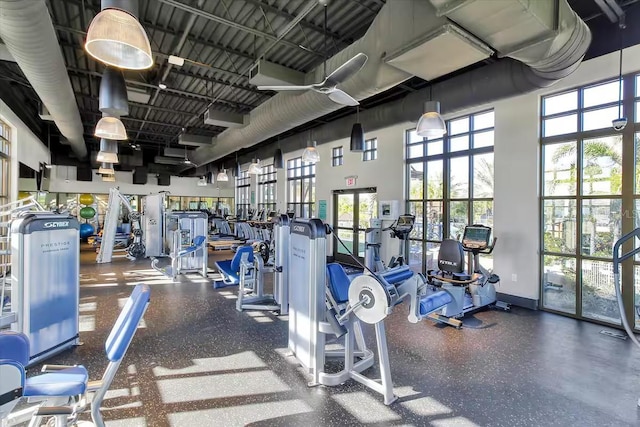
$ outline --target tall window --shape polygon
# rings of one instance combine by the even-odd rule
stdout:
[[[11,130],[7,123],[0,120],[0,173],[1,171],[0,180],[0,204],[5,204],[9,202],[10,182],[10,149],[11,145],[10,142],[11,136],[10,134]]]
[[[267,212],[276,210],[276,191],[277,173],[274,165],[262,166],[262,172],[258,178],[258,192],[259,196],[258,209],[260,210],[264,209]]]
[[[288,196],[287,212],[294,212],[297,217],[311,218],[314,214],[315,194],[315,164],[303,162],[301,157],[288,160],[287,165]]]
[[[369,161],[377,159],[377,139],[375,138],[373,139],[365,140],[364,148],[363,153],[363,161]]]
[[[543,308],[575,317],[616,324],[621,323],[613,285],[612,247],[615,241],[623,234],[639,226],[638,213],[640,206],[640,160],[637,155],[640,151],[638,101],[640,90],[638,77],[626,76],[623,83],[624,100],[623,105],[629,119],[635,102],[636,107],[635,122],[629,124],[624,132],[617,132],[612,127],[612,120],[618,118],[620,81],[615,79],[543,97],[541,105],[541,187],[542,191],[541,214],[541,291]],[[640,299],[632,294],[638,294],[640,283],[640,264],[637,258],[622,269],[623,291],[636,307]],[[636,326],[640,324],[635,314]]]
[[[239,219],[247,219],[249,216],[249,210],[251,205],[250,196],[250,179],[251,177],[246,170],[245,171],[241,171],[238,177],[236,177],[236,214]]]
[[[343,147],[341,146],[339,147],[334,147],[332,150],[332,166],[336,167],[337,166],[343,165]]]
[[[414,270],[423,272],[427,269],[437,268],[437,259],[440,242],[445,238],[455,238],[461,234],[467,224],[478,224],[493,225],[493,198],[494,164],[493,154],[494,136],[494,112],[491,110],[447,121],[448,132],[443,139],[428,140],[416,134],[415,129],[407,131],[406,137],[407,187],[407,210],[416,216],[416,224],[410,236],[410,252],[408,257],[410,264]],[[490,263],[490,259],[485,259],[485,264]]]

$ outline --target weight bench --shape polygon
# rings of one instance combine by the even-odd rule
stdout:
[[[88,372],[84,366],[44,365],[42,369],[43,374],[25,379],[25,367],[29,360],[29,341],[25,334],[6,331],[0,332],[0,425],[5,421],[11,425],[31,420],[31,425],[40,426],[42,418],[53,417],[55,427],[61,427],[75,423],[79,414],[86,410],[88,400],[87,393],[92,393],[91,416],[95,425],[101,427],[105,425],[100,412],[100,407],[150,301],[150,288],[144,284],[138,284],[134,289],[117,319],[105,343],[106,356],[109,362],[101,380],[88,382]],[[19,399],[27,397],[30,402],[40,402],[37,406],[31,406],[18,412],[10,413]]]
[[[243,256],[246,254],[246,261],[252,263],[254,260],[253,246],[249,245],[238,247],[234,257],[230,260],[215,261],[215,266],[223,277],[222,280],[216,280],[213,284],[214,289],[217,289],[225,287],[238,285],[240,282],[240,268]]]

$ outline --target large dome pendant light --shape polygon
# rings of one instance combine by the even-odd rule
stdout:
[[[364,131],[362,125],[359,120],[359,105],[356,112],[356,122],[353,126],[351,131],[350,144],[350,152],[363,152],[365,147],[365,142]]]
[[[148,37],[144,29],[137,19],[138,9],[138,0],[101,0],[101,12],[94,17],[88,29],[85,47],[86,52],[97,60],[108,65],[124,69],[141,70],[150,68],[154,62]]]
[[[225,168],[224,169],[224,165],[221,166],[223,166],[222,168],[217,175],[216,180],[219,182],[227,182],[229,181],[229,177]]]
[[[255,158],[254,158],[252,163],[250,165],[247,173],[250,175],[258,175],[262,173],[262,168],[260,165],[260,160]]]
[[[94,135],[99,138],[104,138],[112,140],[126,140],[128,139],[125,126],[119,118],[114,116],[110,116],[103,113],[103,116],[98,122],[95,129]]]
[[[431,86],[429,89],[430,94],[429,97],[429,101],[425,102],[422,116],[418,121],[416,131],[417,135],[429,138],[440,138],[447,133],[446,123],[440,114],[440,103],[435,101],[431,101]]]

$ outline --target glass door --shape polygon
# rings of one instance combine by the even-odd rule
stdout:
[[[371,218],[377,218],[377,194],[375,188],[365,188],[367,189],[349,190],[340,190],[334,191],[334,229],[338,237],[343,241],[344,245],[338,242],[334,242],[334,256],[336,261],[348,264],[356,264],[350,253],[357,257],[360,262],[364,262],[365,250],[365,231],[369,226]]]

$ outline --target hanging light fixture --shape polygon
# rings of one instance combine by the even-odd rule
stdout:
[[[103,72],[100,84],[99,97],[99,110],[106,115],[115,117],[126,116],[129,114],[129,107],[125,79],[121,70],[111,67],[106,67]]]
[[[107,116],[103,116],[99,121],[96,126],[94,135],[99,138],[105,138],[113,140],[126,140],[128,139],[125,127],[121,120],[117,117]]]
[[[283,153],[281,149],[277,148],[274,154],[273,164],[275,169],[280,169],[284,168],[284,164]]]
[[[618,118],[612,120],[612,126],[615,131],[622,131],[626,127],[627,123],[627,118],[623,116],[623,104],[622,100],[623,96],[623,81],[622,76],[623,54],[623,49],[622,30],[626,28],[625,20],[625,16],[623,14],[619,20],[619,42],[620,46],[619,55],[619,97]]]
[[[229,180],[229,178],[227,174],[226,169],[223,169],[218,173],[216,178],[218,182],[228,182]]]
[[[312,132],[310,129],[309,134],[309,138],[307,146],[304,151],[302,157],[302,161],[305,162],[314,164],[320,161],[320,156],[317,150],[316,145],[316,141],[312,137]]]
[[[416,131],[417,135],[429,138],[440,138],[447,133],[445,121],[440,114],[440,104],[436,101],[427,101],[424,105],[424,112],[418,122]]]
[[[185,147],[185,156],[183,160],[183,164],[188,165],[193,165],[193,162],[188,158],[186,146]]]
[[[100,163],[106,163],[117,164],[119,163],[118,152],[118,146],[116,141],[111,140],[103,138],[100,142],[100,150],[95,160]]]
[[[259,159],[254,158],[253,161],[249,167],[248,172],[246,172],[250,175],[257,175],[262,173],[262,168],[261,168]]]
[[[101,12],[94,17],[88,29],[85,45],[85,50],[97,60],[109,65],[125,69],[141,70],[150,68],[154,63],[149,40],[147,34],[137,18],[137,0],[101,0]]]
[[[102,177],[102,181],[105,182],[115,182],[115,175],[103,175]]]
[[[207,181],[205,176],[201,176],[197,183],[197,186],[207,186]]]
[[[115,171],[113,167],[113,164],[105,162],[102,162],[101,165],[98,170],[98,173],[102,175],[115,175]]]
[[[350,152],[363,152],[365,147],[365,142],[364,131],[362,125],[359,120],[359,105],[356,112],[356,122],[352,127],[350,141]]]

